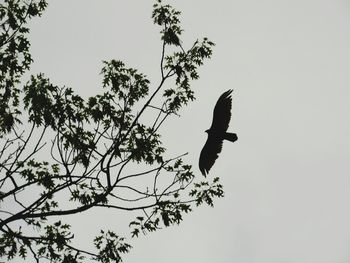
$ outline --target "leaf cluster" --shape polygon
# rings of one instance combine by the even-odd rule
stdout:
[[[0,5],[0,91],[0,134],[10,132],[14,124],[19,121],[18,117],[20,113],[19,106],[19,95],[21,91],[18,87],[21,77],[25,71],[29,70],[31,64],[33,60],[29,51],[30,43],[26,36],[29,31],[27,24],[30,19],[37,16],[41,16],[47,5],[46,0],[31,0],[30,2],[13,0],[5,0]]]
[[[94,244],[97,249],[99,250],[99,253],[96,259],[102,262],[110,263],[111,262],[121,262],[122,260],[121,254],[123,254],[128,253],[131,248],[132,248],[130,244],[125,243],[124,238],[118,236],[118,235],[111,231],[107,231],[107,232],[101,230],[101,235],[97,236],[94,240]]]

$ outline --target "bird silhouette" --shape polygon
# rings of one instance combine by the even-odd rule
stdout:
[[[221,95],[218,100],[215,106],[213,114],[213,118],[211,126],[206,132],[208,133],[208,137],[206,142],[201,152],[199,160],[199,167],[202,174],[206,176],[218,157],[218,154],[222,151],[223,140],[234,142],[238,139],[237,134],[233,133],[226,132],[228,128],[231,117],[232,100],[231,97],[232,90],[228,90]]]

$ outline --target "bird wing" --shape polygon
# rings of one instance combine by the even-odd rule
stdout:
[[[232,90],[227,90],[229,91],[224,92],[219,98],[215,106],[213,114],[213,119],[212,124],[210,128],[210,130],[219,132],[220,133],[225,132],[228,128],[231,117],[232,100],[231,97]]]
[[[218,154],[221,152],[222,148],[223,140],[215,136],[209,134],[206,142],[201,152],[199,160],[199,167],[201,172],[205,177],[215,162],[218,157]]]

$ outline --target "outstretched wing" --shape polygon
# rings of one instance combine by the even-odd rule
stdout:
[[[218,156],[222,149],[223,140],[225,137],[223,136],[228,128],[231,117],[231,113],[232,101],[231,96],[232,90],[228,90],[221,95],[218,100],[215,106],[213,116],[213,121],[208,133],[208,137],[206,142],[201,152],[199,160],[199,166],[201,173],[205,176],[209,171],[214,164]]]
[[[224,92],[219,98],[215,106],[213,114],[213,120],[210,129],[211,130],[215,132],[220,133],[226,132],[228,128],[231,117],[232,100],[231,97],[232,90],[227,90],[229,91]]]
[[[199,160],[199,166],[201,173],[205,176],[209,171],[214,164],[218,156],[222,149],[223,140],[215,136],[215,137],[209,134],[206,142],[201,152]]]

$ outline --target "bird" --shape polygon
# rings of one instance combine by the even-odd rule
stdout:
[[[201,151],[199,161],[199,168],[202,174],[206,177],[206,176],[218,157],[218,155],[222,149],[223,141],[226,140],[234,142],[238,139],[237,134],[228,132],[226,132],[228,128],[231,117],[232,100],[231,96],[232,90],[228,90],[221,95],[218,100],[215,106],[213,113],[213,118],[211,126],[208,130],[204,131],[208,134],[207,140],[204,146]]]

